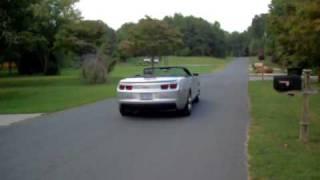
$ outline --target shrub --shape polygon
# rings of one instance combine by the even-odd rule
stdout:
[[[105,83],[106,81],[106,77],[107,71],[105,63],[99,58],[97,56],[93,55],[89,56],[88,54],[82,64],[82,77],[86,82],[94,84],[101,83]]]
[[[107,81],[109,73],[111,72],[116,64],[116,62],[112,57],[101,54],[89,54],[84,56],[83,55],[82,72],[82,77],[87,83],[94,84],[99,84],[104,83]]]

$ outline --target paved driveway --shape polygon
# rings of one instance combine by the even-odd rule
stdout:
[[[201,76],[202,90],[201,102],[195,108],[192,116],[183,118],[166,115],[158,117],[154,116],[126,118],[119,116],[116,100],[109,100],[53,114],[22,122],[12,126],[0,128],[0,180],[89,180],[95,179],[108,180],[239,180],[247,179],[247,168],[246,145],[247,129],[249,122],[247,86],[248,82],[247,59],[236,59],[225,71],[209,75]]]

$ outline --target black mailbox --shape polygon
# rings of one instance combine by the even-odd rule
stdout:
[[[294,75],[290,75],[292,76],[275,76],[273,81],[274,89],[280,92],[297,91],[301,91],[302,89],[302,80],[300,76]]]

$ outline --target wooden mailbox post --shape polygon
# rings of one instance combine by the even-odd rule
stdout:
[[[300,141],[304,142],[302,143],[307,143],[309,139],[309,134],[310,116],[310,111],[309,107],[310,99],[310,95],[316,94],[317,92],[311,89],[311,76],[312,70],[304,70],[303,73],[304,78],[303,85],[303,112],[300,124]]]
[[[309,138],[310,113],[309,105],[310,101],[310,95],[316,94],[318,92],[316,91],[311,89],[311,76],[312,70],[306,69],[307,70],[303,70],[303,83],[301,83],[301,77],[296,75],[292,76],[279,76],[274,78],[274,88],[279,92],[287,92],[289,96],[290,95],[293,95],[302,90],[303,100],[303,112],[302,117],[300,121],[300,133],[299,138],[303,143],[307,143]]]

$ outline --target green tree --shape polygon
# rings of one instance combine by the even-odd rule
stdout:
[[[160,57],[174,53],[177,48],[182,44],[181,35],[179,31],[171,27],[166,23],[162,21],[150,18],[149,16],[144,19],[140,20],[138,24],[134,26],[131,33],[127,40],[121,44],[126,43],[126,46],[131,46],[126,49],[131,52],[136,56],[147,56],[151,57],[152,61],[152,66],[154,66],[154,58],[158,56]]]
[[[137,25],[133,23],[126,23],[119,28],[116,33],[117,35],[117,39],[118,47],[116,53],[120,60],[125,61],[134,54],[132,47],[132,45],[130,41],[127,40],[129,39],[131,32],[132,34],[134,27]]]
[[[87,20],[83,21],[80,21],[73,23],[67,25],[60,29],[60,31],[55,35],[56,40],[54,45],[54,49],[60,51],[67,54],[70,50],[74,53],[79,55],[79,56],[92,53],[96,53],[98,47],[104,46],[105,54],[112,56],[116,48],[116,34],[114,30],[109,27],[102,21],[96,21]]]
[[[19,0],[13,1],[6,0],[2,1],[0,12],[1,16],[1,49],[5,49],[4,58],[14,60],[18,65],[19,72],[22,74],[29,74],[42,72],[46,74],[54,74],[58,73],[58,64],[54,54],[53,46],[55,41],[55,36],[56,34],[62,26],[71,22],[79,19],[79,12],[75,10],[73,5],[78,1],[76,0],[33,0],[29,1],[23,0]]]
[[[250,37],[248,32],[246,31],[241,33],[237,32],[232,32],[231,34],[227,34],[227,46],[229,55],[239,57],[244,56],[248,56],[249,54],[249,47]]]
[[[274,38],[274,47],[281,62],[289,66],[311,67],[320,65],[319,58],[320,60],[320,51],[319,53],[320,45],[320,0],[311,0],[301,1],[295,0],[291,1],[279,0],[273,0],[271,6],[270,12],[269,23],[268,27]]]
[[[252,21],[252,23],[250,27],[248,29],[248,33],[250,40],[249,45],[250,55],[258,55],[260,51],[261,52],[264,51],[267,41],[268,38],[267,35],[266,27],[267,23],[267,14],[263,14],[259,15],[256,15]]]
[[[218,21],[212,24],[201,18],[198,18],[191,16],[184,17],[184,16],[180,14],[176,14],[172,17],[165,17],[164,20],[166,22],[171,26],[178,29],[182,33],[183,37],[183,45],[177,52],[178,55],[188,55],[209,56],[224,57],[226,53],[226,42],[225,31],[222,30]]]
[[[28,7],[30,3],[34,3],[34,0],[29,1],[27,0],[18,0],[12,1],[7,0],[0,1],[0,61],[6,61],[10,63],[15,61],[22,56],[19,52],[19,42],[22,36],[24,31],[28,28],[30,21],[31,23],[32,11],[26,7]]]
[[[56,35],[63,26],[65,25],[79,20],[79,12],[72,7],[79,0],[42,0],[37,3],[31,4],[30,8],[32,9],[34,18],[33,17],[34,23],[29,26],[31,31],[34,36],[39,36],[43,39],[45,43],[41,49],[37,49],[36,51],[41,51],[35,53],[39,56],[41,54],[40,60],[44,61],[43,62],[43,72],[46,74],[56,74],[58,71],[58,61],[55,55],[55,51],[54,47],[55,39]]]
[[[129,38],[130,34],[133,30],[133,29],[136,24],[132,23],[126,23],[124,24],[117,30],[116,35],[117,33],[117,38],[118,42],[121,42],[123,40],[127,40]]]

